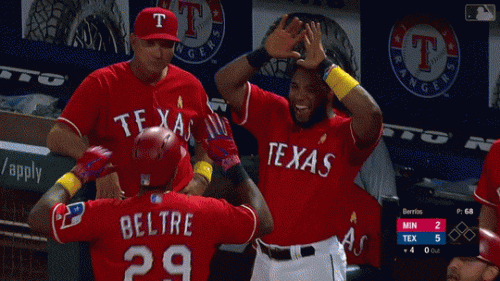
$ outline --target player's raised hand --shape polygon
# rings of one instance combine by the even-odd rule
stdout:
[[[222,167],[225,172],[230,168],[240,163],[241,163],[238,153],[237,147],[233,138],[232,131],[228,119],[224,117],[221,118],[219,115],[214,113],[207,116],[205,120],[205,138],[203,142],[203,146],[208,155],[214,162]]]
[[[300,53],[292,50],[299,42],[303,40],[306,30],[302,30],[303,22],[296,17],[287,25],[286,22],[288,18],[288,15],[284,15],[278,25],[274,30],[267,38],[264,46],[269,55],[272,57],[280,59],[287,58],[300,58]]]
[[[110,173],[114,171],[110,164],[109,165],[112,152],[102,147],[98,146],[94,146],[89,148],[88,148],[78,160],[76,166],[70,171],[74,174],[79,178],[82,183],[95,180],[99,177]]]
[[[305,50],[304,59],[298,59],[297,64],[305,68],[314,69],[326,58],[326,54],[324,50],[322,42],[321,25],[319,22],[312,22],[305,25],[306,34],[304,38],[304,42]]]

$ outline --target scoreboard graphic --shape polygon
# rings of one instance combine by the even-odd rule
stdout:
[[[398,219],[398,244],[401,245],[446,245],[446,219]]]
[[[465,205],[455,206],[449,206],[415,207],[401,207],[401,215],[397,220],[397,251],[399,256],[412,257],[445,256],[447,257],[462,256],[479,256],[479,238],[478,217],[480,209],[476,206],[469,206]]]

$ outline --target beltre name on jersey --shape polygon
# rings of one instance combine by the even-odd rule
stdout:
[[[191,213],[182,213],[178,211],[170,210],[161,210],[157,211],[144,213],[139,212],[129,215],[120,216],[120,224],[122,236],[124,240],[145,236],[166,235],[176,235],[191,236],[192,222],[194,215]]]

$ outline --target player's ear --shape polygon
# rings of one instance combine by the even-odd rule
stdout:
[[[130,41],[130,45],[133,51],[135,51],[135,48],[138,41],[138,39],[133,32],[132,34],[131,32],[129,40]]]
[[[174,184],[176,176],[178,172],[178,167],[176,167],[173,175],[172,176],[172,177],[169,183],[167,183],[165,187],[165,191],[172,191],[174,187]]]
[[[486,269],[483,274],[483,280],[491,281],[496,280],[496,279],[500,272],[498,267],[493,265],[488,265]]]

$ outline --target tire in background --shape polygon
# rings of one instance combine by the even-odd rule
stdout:
[[[325,50],[327,57],[357,80],[359,80],[359,68],[357,64],[353,47],[346,33],[338,23],[331,19],[322,15],[306,13],[290,13],[287,22],[288,25],[294,17],[298,17],[304,24],[312,21],[321,23],[322,37],[323,46]],[[270,62],[265,64],[258,73],[263,75],[280,78],[290,79],[292,76],[296,59],[272,59]],[[281,18],[278,18],[269,28],[261,44],[263,45],[268,35],[273,32],[278,25]],[[293,49],[301,54],[304,47],[302,42]]]
[[[24,38],[32,40],[81,48],[114,53],[129,53],[129,46],[126,31],[125,24],[118,6],[114,0],[35,0],[31,5],[26,25]]]

